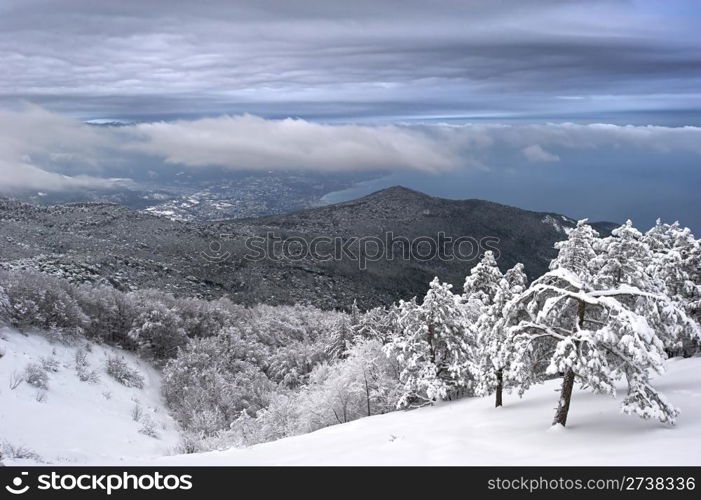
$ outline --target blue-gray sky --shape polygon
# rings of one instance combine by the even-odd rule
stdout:
[[[329,170],[394,170],[402,181],[437,195],[486,198],[522,206],[620,220],[628,216],[649,221],[651,212],[675,214],[689,225],[701,226],[698,196],[701,125],[701,4],[696,0],[500,0],[374,0],[140,1],[98,2],[87,0],[3,0],[0,4],[0,134],[0,188],[7,190],[109,185],[117,164],[148,157],[179,168],[214,165],[235,169],[305,168]],[[152,122],[108,131],[83,126],[80,121],[99,119]]]
[[[701,6],[697,0],[498,0],[361,0],[347,1],[325,0],[147,0],[94,1],[90,0],[4,0],[0,4],[0,58],[3,62],[0,95],[4,99],[27,98],[52,110],[86,118],[160,118],[248,112],[270,117],[294,116],[344,120],[395,119],[578,119],[599,121],[602,115],[617,123],[658,121],[699,124],[701,105]]]

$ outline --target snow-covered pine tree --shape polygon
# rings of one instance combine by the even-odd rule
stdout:
[[[643,239],[653,253],[665,253],[671,249],[673,245],[673,236],[674,230],[679,228],[679,224],[677,220],[672,225],[664,223],[660,218],[658,218],[655,225],[645,233]]]
[[[495,299],[495,304],[500,304],[504,305],[514,297],[524,291],[528,286],[528,278],[526,274],[524,265],[518,262],[515,266],[508,270],[504,275],[504,279],[501,283],[500,288]]]
[[[479,353],[478,360],[478,393],[487,394],[495,393],[495,408],[503,405],[503,388],[510,382],[504,378],[509,359],[507,339],[507,333],[503,313],[507,303],[526,289],[527,285],[527,277],[525,273],[523,264],[518,263],[506,272],[500,280],[490,305],[485,306],[476,325],[478,336]]]
[[[648,245],[643,240],[643,236],[632,224],[632,220],[627,220],[625,224],[613,230],[611,236],[597,240],[596,249],[598,254],[591,266],[596,272],[595,285],[606,288],[618,287],[624,284],[636,287],[642,290],[661,292],[661,283],[656,281],[646,272],[646,268],[653,259],[653,255]]]
[[[334,325],[330,334],[329,342],[325,349],[325,351],[329,359],[342,359],[346,357],[346,353],[352,342],[354,334],[348,319],[344,317],[335,325]]]
[[[597,234],[583,219],[570,231],[568,239],[555,245],[559,251],[557,258],[551,262],[550,271],[536,281],[523,293],[507,305],[506,317],[519,321],[509,329],[516,359],[528,358],[535,344],[548,343],[553,350],[547,370],[549,374],[563,373],[563,380],[559,403],[553,424],[566,425],[575,377],[585,386],[599,392],[615,394],[614,382],[625,375],[630,387],[622,406],[624,412],[637,414],[644,418],[655,418],[663,422],[673,423],[679,411],[650,385],[650,372],[663,372],[665,359],[664,344],[645,316],[651,313],[645,306],[655,302],[644,300],[640,303],[635,299],[652,299],[665,302],[666,298],[628,284],[626,274],[630,272],[634,280],[638,278],[639,268],[619,270],[618,264],[624,259],[613,248],[625,248],[619,241],[615,246],[608,245],[613,263],[606,267],[596,257],[595,249],[602,246]],[[518,376],[520,367],[516,362],[514,375]],[[627,228],[620,233],[630,233],[632,229]]]
[[[677,221],[671,225],[663,223],[658,219],[656,225],[645,234],[643,240],[650,247],[653,257],[646,269],[649,274],[664,284],[666,294],[681,307],[692,320],[691,324],[682,325],[681,329],[667,346],[670,353],[677,353],[681,350],[686,355],[691,355],[699,350],[699,325],[701,325],[701,242],[697,240],[688,228],[682,228]],[[667,311],[667,315],[676,313],[672,310]]]
[[[466,307],[466,313],[468,318],[472,324],[476,324],[487,307],[491,306],[500,286],[500,282],[503,277],[492,251],[486,251],[483,256],[480,262],[471,269],[470,274],[466,277],[463,289],[463,301]]]
[[[661,269],[676,273],[670,269],[671,262],[665,262],[664,255],[654,253],[641,233],[628,220],[624,225],[612,231],[611,236],[599,240],[597,245],[598,255],[592,265],[595,270],[594,279],[595,289],[629,287],[655,295],[654,297],[637,295],[619,296],[619,300],[625,303],[628,308],[641,314],[655,330],[669,352],[674,352],[680,345],[681,337],[693,337],[697,335],[695,325],[688,319],[679,303],[674,300],[663,279],[654,276],[649,270]]]
[[[550,262],[550,272],[532,284],[530,288],[505,305],[503,316],[503,328],[508,328],[502,352],[504,363],[508,368],[505,374],[518,388],[519,397],[534,384],[543,381],[552,356],[555,351],[555,340],[546,336],[540,336],[529,339],[527,334],[518,334],[517,325],[526,324],[532,321],[539,308],[543,306],[545,301],[543,296],[530,296],[531,288],[542,282],[556,281],[555,276],[545,277],[559,269],[566,269],[574,278],[588,282],[592,279],[590,267],[597,255],[594,248],[600,235],[587,224],[586,219],[578,222],[577,226],[569,231],[567,240],[557,242],[554,246],[558,251],[558,258]],[[564,372],[563,389],[568,389],[571,395],[571,385],[574,381],[574,376]]]
[[[685,278],[684,282],[670,287],[672,296],[681,302],[690,316],[696,320],[697,324],[701,324],[701,240],[695,238],[689,228],[682,228],[678,227],[674,235],[673,253],[678,253],[680,257],[674,257],[679,263]]]
[[[350,315],[349,321],[351,329],[355,332],[361,320],[362,314],[359,308],[357,303],[357,299],[354,299],[350,310],[349,317]]]
[[[472,268],[464,283],[464,291],[463,300],[466,310],[466,315],[470,324],[476,332],[479,346],[479,355],[476,360],[477,374],[477,393],[486,394],[496,393],[495,406],[500,407],[502,403],[503,381],[503,365],[499,354],[503,338],[503,328],[495,328],[502,316],[502,309],[506,302],[511,298],[510,283],[501,272],[491,251],[487,251],[480,262]],[[522,267],[509,270],[509,278],[515,282],[521,279],[518,274]]]
[[[400,303],[399,323],[401,327],[401,333],[390,340],[385,349],[387,354],[395,357],[403,367],[400,378],[404,386],[404,392],[398,406],[421,405],[442,399],[448,399],[457,395],[463,390],[470,387],[472,382],[472,364],[475,349],[474,336],[468,327],[460,297],[452,293],[450,284],[441,283],[437,278],[432,281],[422,304],[418,305],[414,300]]]
[[[612,231],[612,235],[599,241],[598,247],[599,255],[594,264],[596,271],[594,278],[594,285],[597,289],[630,286],[653,295],[649,296],[633,295],[626,296],[620,295],[619,300],[625,303],[628,308],[643,315],[662,341],[669,354],[673,353],[681,347],[682,339],[695,339],[701,335],[698,325],[687,315],[683,305],[684,299],[678,295],[678,280],[683,280],[685,272],[681,269],[681,259],[674,257],[680,253],[671,249],[661,253],[653,252],[647,239],[628,220],[624,225]],[[672,246],[676,231],[671,229],[667,238]]]

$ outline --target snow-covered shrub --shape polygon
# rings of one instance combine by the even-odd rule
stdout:
[[[83,348],[79,348],[76,352],[74,357],[76,368],[81,367],[86,367],[90,365],[87,359],[88,355],[87,350]]]
[[[396,360],[386,356],[379,340],[358,338],[356,343],[350,346],[342,358],[330,363],[323,363],[316,366],[310,375],[308,384],[293,390],[283,390],[272,394],[267,407],[260,410],[253,416],[244,411],[230,424],[230,430],[221,432],[202,441],[199,446],[209,449],[213,446],[244,446],[304,433],[367,416],[393,411],[402,396],[403,385],[399,379],[400,368]]]
[[[221,451],[227,450],[233,448],[239,448],[262,442],[262,441],[253,437],[251,441],[243,441],[240,436],[236,427],[235,423],[232,423],[232,429],[223,429],[209,435],[204,435],[200,433],[192,433],[188,438],[198,450],[198,452],[212,451],[216,450]],[[255,426],[255,419],[252,418]]]
[[[296,388],[305,385],[309,379],[310,373],[314,366],[325,361],[328,356],[323,342],[295,341],[290,342],[271,351],[268,359],[266,372],[271,380],[278,383],[287,388]]]
[[[159,435],[155,421],[148,415],[144,415],[141,419],[141,425],[139,429],[139,433],[143,434],[150,437],[158,439]]]
[[[225,308],[230,305],[225,301],[217,301],[209,302],[197,299],[189,298],[178,299],[175,307],[181,319],[181,324],[186,333],[189,338],[202,338],[216,335],[222,330],[234,324],[234,320],[230,312]]]
[[[97,371],[90,369],[90,365],[87,358],[88,354],[88,350],[89,343],[87,343],[84,348],[79,348],[75,354],[75,364],[76,374],[81,382],[97,383],[99,380],[99,375]]]
[[[239,417],[230,424],[229,428],[222,428],[209,433],[194,429],[189,429],[182,433],[182,437],[176,452],[186,454],[203,452],[215,450],[226,450],[235,447],[244,447],[263,442],[267,440],[260,434],[261,425],[257,418],[250,416],[244,409]]]
[[[40,362],[43,368],[48,372],[56,373],[59,369],[60,365],[56,358],[52,356],[48,357],[49,356],[40,358]]]
[[[139,313],[139,304],[132,294],[124,293],[107,286],[99,286],[83,285],[77,289],[76,294],[81,307],[90,318],[90,323],[86,326],[85,333],[87,337],[99,340],[131,350],[136,350],[137,344],[127,336],[132,328],[134,320]]]
[[[253,419],[245,411],[231,424],[229,433],[225,436],[220,436],[220,440],[226,437],[238,446],[246,446],[254,444],[283,438],[301,433],[300,396],[301,392],[283,391],[273,395],[267,408],[259,411]]]
[[[391,339],[400,335],[402,327],[399,323],[400,309],[396,303],[388,307],[377,307],[360,314],[357,323],[353,323],[352,325],[356,338],[376,340],[384,344],[388,343]]]
[[[10,301],[8,296],[3,286],[0,284],[0,325],[1,325],[10,321]]]
[[[143,414],[143,410],[140,404],[141,403],[135,402],[134,406],[132,408],[131,413],[131,417],[133,421],[137,422],[141,420]]]
[[[346,359],[329,365],[325,364],[319,365],[313,372],[310,383],[301,391],[296,403],[296,411],[299,415],[297,432],[308,432],[324,427],[394,410],[405,395],[405,385],[401,378],[403,367],[397,359],[388,356],[384,353],[382,344],[377,340],[360,340],[348,350]]]
[[[46,369],[39,363],[30,363],[25,367],[23,379],[29,384],[40,389],[48,389],[48,384],[49,378]]]
[[[226,429],[228,425],[228,420],[222,409],[218,407],[203,409],[193,415],[189,423],[189,429],[204,436],[209,437],[219,433],[222,429]]]
[[[106,360],[106,369],[107,373],[120,383],[128,387],[132,387],[142,389],[144,385],[144,378],[138,370],[129,366],[123,357],[115,355],[113,356],[109,356]]]
[[[204,436],[198,433],[190,431],[184,431],[181,435],[180,441],[174,451],[177,454],[191,454],[209,451],[203,444]]]
[[[10,374],[9,381],[9,386],[10,390],[14,390],[25,381],[24,376],[16,371],[14,371]]]
[[[31,460],[37,462],[41,462],[43,461],[37,453],[27,447],[19,445],[14,445],[7,441],[3,441],[0,445],[0,450],[1,454],[4,458],[18,460]]]
[[[141,350],[157,359],[166,359],[175,356],[178,348],[184,346],[187,342],[187,336],[176,310],[168,308],[165,304],[158,302],[144,303],[144,311],[134,319],[132,328],[128,334],[131,339],[138,344]]]
[[[333,358],[334,344],[338,342],[339,332],[348,321],[344,313],[323,311],[313,307],[297,305],[275,307],[264,305],[259,305],[250,309],[249,313],[238,320],[236,327],[249,342],[256,345],[260,353],[256,358],[256,363],[266,374],[270,380],[287,388],[295,388],[306,384],[310,373],[315,365]]]
[[[263,371],[254,363],[264,355],[257,343],[245,340],[237,330],[229,329],[214,337],[194,339],[185,348],[181,350],[176,358],[168,362],[163,373],[163,388],[166,399],[176,419],[187,429],[195,429],[208,435],[226,427],[244,410],[254,415],[258,411],[266,406],[270,392],[274,387]]]
[[[354,384],[348,384],[344,368],[345,363],[341,362],[332,365],[326,364],[318,365],[312,373],[309,384],[301,392],[297,404],[297,410],[300,414],[300,421],[296,424],[305,432],[311,432],[321,428],[358,419],[367,415],[364,405],[366,399],[360,388]]]
[[[95,370],[83,369],[77,369],[77,375],[80,381],[87,382],[91,384],[95,384],[99,382],[100,378],[98,372]]]
[[[3,272],[0,277],[5,285],[5,290],[9,303],[9,318],[12,325],[18,328],[23,329],[34,327],[58,334],[64,332],[75,335],[83,332],[89,321],[76,299],[76,288],[66,281],[47,275],[25,271],[21,273],[13,272]]]

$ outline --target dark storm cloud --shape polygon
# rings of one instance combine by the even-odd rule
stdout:
[[[175,117],[246,111],[273,117],[297,116],[339,119],[451,117],[504,117],[524,115],[564,116],[587,112],[657,111],[701,108],[698,10],[692,3],[674,2],[675,8],[660,2],[594,1],[366,1],[340,2],[321,0],[294,2],[275,0],[243,2],[221,1],[122,1],[118,2],[11,0],[0,5],[0,58],[3,62],[0,98],[6,102],[21,98],[76,116]]]

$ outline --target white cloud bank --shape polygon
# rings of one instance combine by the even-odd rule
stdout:
[[[620,126],[603,124],[461,125],[331,125],[296,119],[271,120],[249,115],[226,116],[196,120],[137,124],[121,127],[95,127],[30,105],[22,109],[0,112],[0,191],[35,190],[57,190],[110,187],[123,180],[103,178],[100,167],[107,162],[149,160],[193,168],[215,166],[236,170],[262,170],[303,169],[319,171],[392,170],[406,169],[431,172],[443,172],[461,168],[489,167],[491,153],[509,152],[530,162],[557,162],[561,158],[552,151],[610,148],[701,154],[701,127]],[[70,176],[60,169],[70,164]]]
[[[20,190],[51,190],[56,191],[111,187],[125,180],[104,178],[99,175],[100,158],[102,151],[118,147],[118,143],[108,134],[104,134],[80,122],[42,109],[36,106],[29,105],[17,110],[0,110],[0,191],[9,192]],[[69,160],[81,172],[74,175],[65,175],[53,170],[51,166]]]
[[[454,151],[441,146],[437,140],[417,129],[391,125],[374,127],[355,125],[326,125],[298,119],[268,120],[250,115],[239,115],[188,121],[164,122],[136,125],[131,130],[137,140],[127,146],[130,150],[162,157],[168,162],[191,166],[215,165],[237,169],[307,169],[323,171],[354,170],[374,170],[390,168],[405,168],[430,171],[437,171],[455,167],[459,161]]]
[[[558,155],[549,152],[545,150],[538,144],[534,144],[524,148],[522,151],[523,154],[526,159],[531,162],[558,162],[560,159]]]

